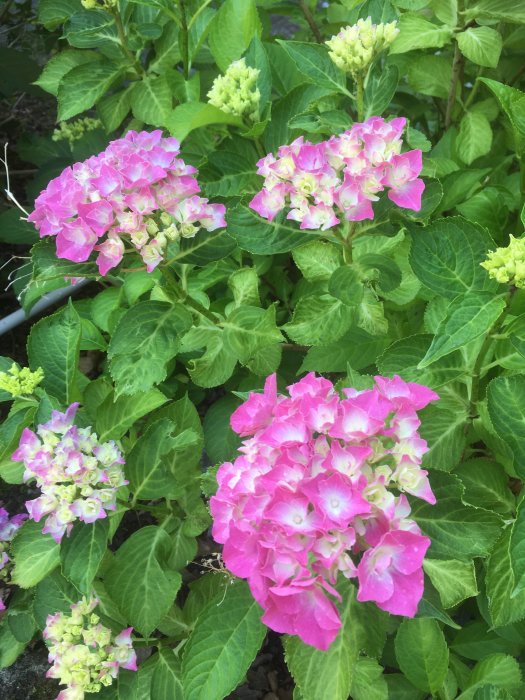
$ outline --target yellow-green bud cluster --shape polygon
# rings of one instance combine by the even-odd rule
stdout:
[[[242,117],[247,117],[250,121],[255,122],[259,120],[259,110],[260,92],[256,84],[260,70],[247,66],[244,58],[231,63],[223,76],[217,77],[207,95],[209,103],[227,113]]]
[[[71,145],[82,137],[85,133],[101,127],[101,122],[97,119],[86,117],[70,122],[60,122],[59,128],[54,130],[52,137],[53,141],[67,140]]]
[[[118,0],[81,0],[81,3],[84,8],[88,10],[94,10],[98,9],[109,10],[118,7]]]
[[[512,284],[519,288],[525,288],[525,238],[518,239],[510,234],[510,244],[506,247],[500,247],[493,251],[489,252],[487,259],[480,264],[489,272],[489,276],[501,283],[507,283]]]
[[[14,397],[31,395],[43,379],[44,375],[43,370],[40,368],[33,372],[27,367],[21,369],[14,362],[7,372],[0,372],[0,389],[9,393]]]
[[[354,76],[366,71],[376,55],[389,46],[394,40],[399,32],[396,21],[389,23],[373,24],[369,16],[366,20],[361,19],[354,25],[345,27],[336,35],[326,42],[330,57],[337,67]]]

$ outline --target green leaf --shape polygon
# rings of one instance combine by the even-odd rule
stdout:
[[[68,537],[64,537],[61,543],[61,556],[63,573],[83,594],[88,595],[91,590],[91,586],[106,551],[110,521],[106,520],[98,520],[91,524],[77,523]]]
[[[451,650],[467,659],[478,661],[493,653],[500,652],[518,655],[521,646],[520,643],[512,642],[502,637],[494,630],[489,629],[487,623],[483,620],[476,620],[476,621],[465,625],[459,630],[450,645]]]
[[[500,32],[490,27],[483,26],[479,27],[470,27],[464,31],[456,35],[459,47],[464,56],[474,63],[481,66],[492,68],[496,68],[498,64],[500,55],[502,48],[502,38]]]
[[[349,329],[355,319],[355,309],[344,304],[339,300],[328,294],[306,296],[300,298],[294,311],[292,319],[283,328],[288,336],[297,343],[307,345],[324,345],[332,343],[342,337]]]
[[[341,606],[341,618],[342,626],[335,639],[325,652],[305,644],[297,637],[285,637],[284,643],[286,663],[305,700],[314,700],[325,697],[335,700],[346,700],[350,693],[354,676],[354,669],[360,652],[366,642],[367,632],[362,620],[355,614],[361,604],[356,602],[354,586],[347,583],[343,602]]]
[[[131,107],[133,116],[141,121],[154,126],[165,126],[169,117],[171,120],[172,102],[172,97],[168,81],[164,75],[156,77],[145,77],[140,82],[136,83],[131,94]]]
[[[262,28],[258,15],[255,0],[225,0],[211,22],[209,28],[209,45],[218,67],[224,73],[233,60],[239,59],[249,45],[254,36],[259,36]]]
[[[7,614],[7,622],[11,632],[17,641],[26,644],[32,640],[36,630],[36,623],[33,614],[33,600],[34,592],[30,590],[29,591],[19,590],[14,592],[10,599]]]
[[[420,433],[422,438],[428,442],[429,450],[423,457],[423,464],[425,468],[435,469],[447,472],[452,470],[460,460],[466,445],[466,436],[465,427],[469,418],[467,407],[462,401],[446,396],[441,401],[424,408],[420,415],[422,423]]]
[[[161,75],[166,71],[173,68],[181,59],[180,47],[178,42],[179,32],[179,28],[175,22],[168,22],[164,27],[162,35],[155,43],[155,56],[149,66],[149,69]]]
[[[271,69],[267,53],[264,46],[260,40],[257,34],[255,34],[246,53],[246,64],[251,67],[256,68],[259,72],[257,79],[257,88],[260,93],[259,110],[262,115],[271,97],[272,87],[272,80]]]
[[[453,35],[453,29],[450,27],[437,25],[423,18],[422,16],[410,13],[405,13],[401,15],[398,23],[398,27],[400,31],[390,48],[390,54],[400,54],[417,49],[434,48],[440,48],[449,42]]]
[[[155,698],[155,700],[185,700],[182,686],[180,678],[180,663],[172,649],[160,649],[158,653],[155,657],[156,661],[151,682],[151,698]]]
[[[427,353],[432,341],[432,336],[428,334],[416,334],[396,341],[386,349],[376,362],[381,375],[390,376],[396,374],[400,375],[405,381],[418,382],[435,389],[451,382],[464,375],[465,371],[463,358],[459,350],[447,355],[423,370],[418,369],[419,363]]]
[[[46,625],[46,619],[48,615],[58,612],[63,612],[69,614],[71,610],[70,606],[80,600],[81,596],[80,592],[62,576],[59,570],[55,570],[45,578],[36,586],[33,607],[34,616],[39,629],[43,630]]]
[[[209,337],[206,343],[206,349],[202,356],[189,362],[189,373],[194,383],[202,387],[208,388],[218,386],[225,383],[231,376],[234,370],[237,360],[231,352],[225,348],[222,334],[216,334]]]
[[[507,528],[496,544],[487,564],[486,579],[486,593],[488,601],[490,617],[493,627],[500,627],[511,624],[525,618],[525,590],[516,590],[515,582],[510,553],[510,546],[512,534],[511,528]]]
[[[515,587],[512,596],[516,595],[525,589],[525,501],[521,500],[516,514],[516,518],[512,526],[509,547],[510,560],[514,578]]]
[[[172,135],[182,142],[188,134],[195,129],[212,124],[222,124],[231,125],[239,127],[243,125],[241,118],[227,113],[208,103],[194,102],[190,102],[177,106],[166,119],[166,126]]]
[[[373,336],[362,329],[354,325],[344,336],[334,343],[317,347],[313,347],[309,349],[300,368],[300,372],[314,371],[319,372],[346,372],[348,364],[357,371],[374,363],[379,355],[389,341],[386,337]]]
[[[414,272],[424,285],[441,296],[451,299],[467,291],[486,290],[495,291],[497,287],[480,264],[486,258],[487,250],[495,245],[485,229],[460,217],[449,217],[445,219],[439,219],[423,229],[411,226],[411,239],[410,264]]]
[[[502,466],[494,461],[479,458],[470,460],[459,465],[454,471],[455,475],[459,477],[465,488],[464,501],[476,507],[482,507],[504,515],[514,511],[515,505],[515,499],[509,487],[508,476]]]
[[[101,59],[100,55],[92,51],[68,50],[64,50],[53,56],[50,59],[46,64],[41,74],[35,83],[48,93],[57,96],[59,85],[62,79],[69,71],[78,66],[87,63],[92,63]]]
[[[228,233],[234,238],[241,249],[259,255],[275,254],[289,251],[305,243],[306,235],[296,227],[286,222],[282,216],[276,218],[273,222],[269,222],[261,217],[254,211],[243,205],[227,210]]]
[[[428,352],[418,366],[420,368],[425,368],[437,360],[458,349],[463,347],[471,341],[483,335],[489,331],[504,310],[506,303],[504,296],[495,296],[490,292],[472,292],[457,297],[450,304],[447,310],[447,315],[440,324]]]
[[[457,479],[450,475],[436,472],[432,474],[431,484],[437,500],[436,504],[432,505],[419,501],[414,504],[412,515],[425,534],[433,541],[428,556],[441,559],[458,559],[462,561],[469,561],[474,557],[485,557],[490,554],[501,532],[502,522],[501,517],[490,511],[465,505],[461,499],[461,488]]]
[[[382,70],[377,73],[372,73],[368,78],[364,93],[365,119],[375,115],[381,115],[389,106],[395,94],[399,79],[399,71],[396,65],[386,65]]]
[[[426,558],[423,563],[423,567],[425,572],[429,577],[439,594],[443,607],[446,609],[454,606],[466,599],[478,595],[474,564],[472,561],[468,562],[456,560],[442,560]]]
[[[81,334],[81,327],[80,318],[71,303],[51,316],[42,319],[33,325],[28,340],[27,348],[30,367],[34,370],[40,366],[44,371],[44,378],[42,384],[46,391],[64,404],[70,404],[74,399],[76,391],[75,385],[79,356],[79,350]]]
[[[360,657],[354,667],[354,671],[351,688],[351,696],[353,700],[389,700],[389,696],[387,684],[383,672],[383,668],[375,659],[371,659],[364,657]]]
[[[94,407],[91,417],[94,422],[101,443],[109,439],[117,440],[121,438],[133,424],[148,413],[162,406],[168,400],[160,391],[153,389],[147,392],[140,392],[130,396],[115,397],[113,392],[109,393],[99,406]]]
[[[38,19],[46,28],[51,30],[68,19],[72,15],[81,9],[81,5],[80,0],[40,0],[38,7]]]
[[[191,636],[185,646],[182,664],[182,674],[185,700],[222,700],[240,683],[258,651],[266,634],[266,629],[260,621],[261,609],[252,596],[245,581],[240,581],[228,587],[225,594],[221,592],[200,612]]]
[[[451,61],[443,56],[427,55],[419,55],[413,58],[408,65],[408,78],[410,86],[416,91],[426,95],[447,99],[450,87],[452,74],[452,65]]]
[[[33,521],[26,521],[18,531],[11,546],[11,550],[14,566],[11,576],[11,581],[22,588],[30,588],[38,583],[57,567],[60,561],[60,547],[51,536],[42,534],[42,523],[37,523]]]
[[[176,427],[174,423],[165,417],[151,424],[146,431],[133,446],[126,459],[126,472],[130,482],[130,488],[134,495],[134,501],[164,498],[172,498],[174,490],[176,479],[170,468],[170,464],[167,455],[175,450],[182,450],[192,446],[197,446],[199,442],[199,437],[192,429],[184,430],[173,438]]]
[[[479,78],[494,94],[501,107],[505,112],[511,124],[514,133],[516,150],[519,155],[525,150],[525,93],[517,89],[488,78]]]
[[[525,477],[525,405],[524,401],[525,393],[525,375],[500,376],[491,381],[487,389],[488,409],[492,424],[498,436],[510,446],[514,455],[514,467],[520,479]]]
[[[255,152],[251,150],[240,153],[232,148],[231,151],[223,150],[210,153],[208,157],[208,163],[218,173],[213,175],[211,179],[206,182],[206,194],[210,197],[220,196],[225,197],[251,193],[255,194],[260,187],[261,177],[254,171],[254,163],[257,158]]]
[[[259,277],[255,268],[248,267],[244,267],[235,271],[228,279],[228,285],[234,296],[235,304],[238,308],[243,305],[252,305],[256,306],[260,304],[260,300],[258,288],[259,282]]]
[[[525,8],[512,0],[482,0],[470,7],[465,13],[466,18],[471,19],[472,17],[491,20],[496,19],[519,24],[525,23]]]
[[[339,69],[335,65],[330,59],[327,48],[325,46],[308,43],[278,40],[279,45],[281,46],[295,63],[297,68],[305,77],[309,81],[320,87],[328,89],[349,96],[351,95],[345,87],[346,81],[345,74]]]
[[[249,361],[258,351],[267,346],[282,342],[284,338],[276,325],[276,307],[272,306],[266,309],[250,306],[242,306],[233,310],[222,324],[223,330],[223,339],[225,350],[233,354],[243,365]]]
[[[303,275],[309,282],[328,281],[332,275],[340,266],[343,262],[342,253],[337,247],[330,243],[319,240],[311,241],[294,249],[292,255],[295,263]]]
[[[12,665],[20,655],[26,647],[26,643],[20,642],[16,639],[12,632],[6,619],[4,619],[0,624],[0,669],[8,667]]]
[[[99,47],[103,48],[114,55],[116,46],[119,42],[115,19],[111,14],[103,10],[91,10],[87,13],[83,10],[76,13],[70,17],[64,28],[64,33],[70,45],[79,48],[88,48]],[[122,55],[119,50],[118,55],[119,59]]]
[[[171,539],[164,529],[154,526],[147,526],[133,533],[116,552],[112,563],[106,573],[104,579],[108,592],[132,625],[144,636],[148,637],[171,607],[181,583],[181,576],[166,565],[171,552]]]
[[[230,417],[234,410],[239,406],[240,402],[238,399],[232,396],[224,396],[213,403],[206,412],[203,425],[204,429],[206,453],[214,464],[228,461],[234,458],[240,445],[241,439],[230,427]]]
[[[492,130],[489,122],[487,118],[484,114],[476,112],[467,112],[462,118],[458,135],[456,141],[457,154],[463,162],[469,165],[478,158],[489,153],[492,143]]]
[[[395,651],[397,660],[401,669],[410,682],[420,689],[434,694],[439,690],[445,680],[448,668],[449,652],[444,636],[437,622],[427,618],[418,618],[414,619],[405,619],[401,624],[397,632],[395,640]]]
[[[223,259],[236,249],[236,244],[234,239],[230,236],[222,228],[214,231],[210,232],[204,230],[200,231],[192,238],[182,239],[180,243],[180,251],[171,258],[170,263],[177,262],[194,265],[201,267],[205,267],[208,263]]]
[[[67,72],[60,82],[58,89],[58,121],[65,121],[91,108],[122,74],[124,69],[121,65],[102,60],[94,62],[81,64]]]
[[[21,484],[23,481],[23,474],[25,469],[23,463],[12,461],[12,455],[19,445],[20,438],[24,428],[32,426],[35,413],[35,407],[30,407],[25,410],[19,410],[9,415],[0,426],[0,476],[6,482],[12,484]]]
[[[117,396],[147,390],[164,380],[167,375],[166,363],[177,354],[179,335],[190,328],[192,320],[190,313],[182,305],[156,301],[144,301],[138,303],[122,316],[111,339],[108,354],[110,362],[110,371],[116,385]]]
[[[515,691],[520,687],[521,681],[521,672],[517,661],[511,657],[503,654],[494,654],[484,659],[476,664],[471,673],[466,686],[461,694],[457,698],[457,700],[472,700],[479,688],[491,684],[511,691]]]
[[[356,306],[360,304],[363,298],[364,290],[358,270],[355,266],[343,265],[334,271],[329,281],[328,290],[331,295],[341,301],[348,306]],[[391,260],[391,266],[394,266]]]
[[[104,97],[97,102],[97,111],[106,131],[111,132],[117,129],[126,117],[131,107],[131,101],[133,90],[133,85],[106,97]]]

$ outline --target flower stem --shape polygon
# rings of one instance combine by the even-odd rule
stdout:
[[[128,47],[127,42],[127,38],[121,16],[117,8],[113,8],[111,12],[115,21],[119,42],[119,44],[123,52],[130,61],[138,75],[145,77],[146,73],[140,62]]]
[[[163,266],[161,269],[165,281],[174,301],[182,302],[187,306],[191,308],[196,312],[210,321],[214,324],[218,323],[217,317],[187,293],[178,282],[173,271],[168,266]]]
[[[358,122],[362,122],[364,119],[364,76],[361,72],[361,74],[356,75],[355,79],[356,87],[356,93],[355,97],[356,101],[357,119]]]
[[[181,21],[180,40],[180,44],[183,67],[183,72],[185,80],[188,80],[189,76],[189,59],[188,36],[188,28],[186,10],[185,0],[178,0],[180,11]]]
[[[311,30],[315,37],[317,43],[323,43],[323,39],[319,28],[316,23],[313,15],[310,9],[304,0],[299,0],[299,5],[302,12]]]

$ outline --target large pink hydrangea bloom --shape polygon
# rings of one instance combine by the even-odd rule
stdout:
[[[35,208],[28,218],[37,228],[41,236],[56,236],[57,257],[77,262],[87,261],[93,251],[97,252],[96,260],[101,276],[120,263],[126,249],[138,251],[150,272],[164,259],[167,241],[195,235],[201,227],[209,231],[225,226],[225,207],[221,204],[212,204],[198,195],[200,188],[194,174],[198,171],[179,157],[179,142],[174,137],[163,138],[160,129],[150,133],[130,131],[122,138],[111,142],[104,152],[67,168],[56,178],[50,181],[47,187],[36,199]]]
[[[400,207],[418,211],[421,207],[421,197],[426,185],[418,177],[422,169],[422,154],[419,149],[401,153],[402,143],[401,136],[406,124],[406,118],[396,118],[387,123],[382,117],[371,117],[366,122],[354,124],[351,129],[318,144],[312,144],[301,136],[289,145],[280,146],[277,158],[271,153],[258,162],[258,174],[264,176],[264,185],[248,205],[271,222],[282,209],[288,208],[287,219],[298,221],[301,229],[317,229],[326,230],[340,223],[341,219],[356,221],[375,218],[372,203],[378,199],[378,193],[388,188],[389,199]]]
[[[439,397],[423,385],[377,376],[372,390],[344,389],[342,399],[330,381],[311,373],[288,388],[289,397],[277,393],[275,374],[267,379],[263,394],[253,393],[231,416],[231,427],[244,438],[237,460],[220,465],[217,476],[219,487],[211,502],[214,540],[223,544],[224,563],[233,574],[247,579],[253,595],[264,610],[263,621],[275,631],[298,635],[305,643],[326,650],[336,636],[342,622],[333,599],[340,597],[334,588],[339,574],[358,578],[358,601],[374,601],[380,608],[394,614],[414,616],[423,592],[422,562],[430,543],[412,519],[405,492],[433,504],[435,500],[425,472],[419,465],[428,446],[419,436],[417,411]]]

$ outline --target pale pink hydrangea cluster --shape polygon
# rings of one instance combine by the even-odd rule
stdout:
[[[76,519],[88,524],[107,516],[106,510],[115,510],[117,490],[128,483],[125,479],[122,468],[124,462],[121,451],[114,441],[99,443],[97,436],[90,428],[79,428],[73,424],[79,403],[72,403],[64,414],[53,410],[51,420],[38,426],[36,433],[27,428],[23,431],[19,446],[11,458],[16,461],[21,461],[25,464],[24,481],[35,479],[42,492],[38,498],[25,502],[30,518],[37,522],[46,517],[42,533],[51,535],[59,543],[65,533],[69,534]]]
[[[48,616],[43,634],[49,649],[49,663],[53,664],[45,676],[56,679],[67,688],[59,693],[56,700],[83,700],[86,693],[97,693],[105,686],[109,686],[118,675],[120,668],[137,671],[136,655],[133,649],[131,636],[132,628],[127,628],[114,638],[110,629],[102,625],[99,617],[94,611],[99,602],[95,597],[85,598],[71,606],[71,614],[67,615],[61,612]]]
[[[439,396],[423,385],[377,376],[372,390],[343,389],[344,399],[335,391],[331,382],[312,373],[288,387],[289,397],[277,393],[275,374],[267,379],[263,394],[253,394],[231,415],[231,428],[244,438],[237,460],[220,465],[217,476],[219,487],[211,502],[214,539],[224,544],[223,557],[226,567],[235,575],[247,579],[253,595],[264,610],[263,622],[278,632],[298,635],[305,643],[324,650],[331,644],[341,626],[340,615],[331,597],[340,598],[334,587],[340,571],[347,578],[358,577],[358,601],[374,601],[381,609],[397,615],[414,616],[423,592],[422,561],[431,542],[409,517],[411,509],[405,493],[436,503],[425,472],[419,467],[428,444],[418,436],[418,411]]]
[[[249,205],[261,216],[271,221],[285,208],[289,208],[287,219],[298,221],[301,229],[317,229],[326,230],[340,223],[341,219],[356,221],[374,218],[372,202],[377,201],[379,192],[388,189],[388,198],[400,207],[418,211],[421,207],[421,197],[426,185],[418,176],[422,169],[422,154],[419,149],[401,153],[402,143],[401,136],[406,124],[406,118],[395,118],[388,122],[380,117],[371,117],[366,122],[354,124],[351,129],[318,144],[309,143],[301,136],[290,144],[279,147],[277,159],[272,153],[258,161],[257,173],[265,177],[263,189],[254,196]]]
[[[160,129],[150,133],[130,131],[122,138],[111,142],[105,151],[65,169],[58,177],[53,179],[35,201],[35,209],[28,218],[37,228],[41,236],[56,236],[57,257],[77,262],[85,262],[95,250],[98,254],[96,260],[101,276],[120,263],[127,247],[138,251],[150,272],[163,260],[168,242],[194,236],[201,227],[209,231],[225,226],[225,207],[221,204],[212,204],[198,195],[200,188],[194,174],[198,171],[179,157],[179,142],[174,137],[163,138]]]
[[[27,517],[25,514],[20,514],[10,517],[6,509],[0,507],[0,584],[6,580],[7,570],[7,565],[10,560],[7,551],[7,547],[14,537],[16,533]],[[0,613],[6,610],[3,598],[2,590],[0,587]]]

